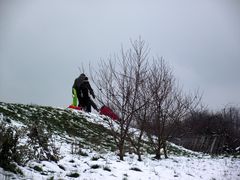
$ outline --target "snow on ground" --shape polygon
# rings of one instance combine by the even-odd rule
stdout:
[[[240,180],[240,159],[236,159],[228,157],[216,158],[212,158],[209,156],[198,156],[186,157],[170,156],[170,159],[154,160],[151,155],[143,154],[143,161],[139,162],[134,154],[127,154],[124,161],[120,161],[118,157],[115,153],[111,152],[101,154],[98,152],[93,151],[89,149],[82,149],[88,156],[84,156],[71,154],[71,144],[66,143],[62,138],[58,137],[57,139],[60,149],[61,158],[57,163],[45,161],[39,162],[32,161],[28,163],[26,167],[20,167],[23,172],[25,177],[19,177],[16,179],[24,179],[43,180],[51,178],[58,179],[72,179],[74,178],[69,176],[77,175],[78,177],[74,179],[98,180],[105,179],[103,180],[121,179],[142,179],[157,180],[161,179],[168,180],[212,180]],[[35,170],[35,167],[40,167],[41,171]],[[0,169],[0,179],[2,174]]]
[[[125,157],[125,161],[119,161],[119,160],[115,153],[100,154],[97,152],[86,150],[88,152],[88,156],[86,157],[70,154],[68,145],[66,143],[62,148],[63,153],[65,156],[57,163],[44,161],[40,162],[30,162],[27,167],[21,168],[27,178],[39,180],[40,179],[47,179],[53,177],[56,179],[70,179],[73,177],[68,177],[76,173],[80,176],[75,179],[95,179],[97,180],[102,179],[106,180],[119,179],[147,179],[156,180],[160,179],[169,180],[177,179],[184,180],[200,180],[204,179],[208,180],[236,180],[240,179],[240,163],[239,159],[225,158],[212,158],[208,156],[204,157],[182,157],[172,156],[168,159],[157,160],[153,160],[151,156],[145,155],[142,162],[137,161],[137,157],[135,155],[129,154]],[[43,170],[41,173],[31,168],[37,166]]]
[[[85,155],[72,154],[72,146],[71,142],[74,142],[74,138],[68,136],[62,137],[55,135],[56,146],[60,149],[60,159],[57,163],[53,162],[43,161],[39,162],[31,161],[24,167],[20,167],[24,175],[25,176],[18,176],[8,172],[4,171],[0,167],[0,180],[5,179],[11,179],[15,177],[17,179],[46,180],[51,178],[54,179],[69,179],[100,180],[102,179],[107,180],[120,179],[118,180],[126,179],[133,180],[138,179],[147,180],[157,180],[161,179],[166,180],[240,180],[240,159],[229,157],[217,157],[213,158],[209,156],[198,153],[193,156],[171,156],[167,159],[157,160],[153,160],[153,155],[143,154],[143,161],[139,162],[135,154],[126,154],[124,161],[120,161],[116,153],[103,151],[102,153],[97,152],[90,149],[80,149]],[[100,116],[91,113],[75,112],[80,113],[87,117],[88,121],[97,122],[105,126],[107,126]],[[22,126],[22,124],[13,121],[14,126]]]
[[[139,162],[134,154],[127,154],[124,161],[120,161],[117,155],[112,152],[102,154],[88,149],[82,149],[88,156],[75,155],[71,154],[71,145],[65,142],[59,136],[58,140],[61,145],[60,150],[62,158],[57,162],[59,163],[45,161],[37,162],[29,162],[26,167],[20,167],[26,177],[17,177],[17,179],[24,179],[43,180],[51,178],[58,179],[94,179],[98,180],[105,179],[103,180],[122,179],[142,179],[157,180],[161,179],[168,180],[212,180],[240,180],[240,160],[228,157],[216,158],[212,158],[209,156],[200,156],[184,157],[172,156],[168,159],[156,160],[152,159],[152,156],[145,154],[143,157],[143,161]],[[0,179],[5,179],[12,173],[7,173],[0,169]],[[70,177],[72,175],[80,176],[76,178]],[[35,170],[37,166],[42,170]],[[5,172],[6,176],[2,176]]]

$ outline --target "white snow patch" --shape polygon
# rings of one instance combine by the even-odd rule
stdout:
[[[113,152],[102,154],[92,150],[87,149],[83,149],[88,155],[87,157],[78,155],[71,154],[71,145],[67,143],[61,143],[61,154],[62,158],[57,163],[44,161],[40,162],[30,162],[27,167],[20,167],[25,174],[25,178],[36,179],[47,179],[51,177],[55,179],[63,178],[64,179],[71,179],[70,175],[74,173],[79,174],[79,179],[102,179],[106,180],[117,179],[123,179],[124,177],[127,179],[150,179],[154,180],[161,179],[168,180],[177,179],[183,180],[222,179],[233,179],[235,180],[240,179],[240,174],[239,170],[240,164],[240,160],[231,158],[212,158],[208,156],[180,157],[171,155],[169,159],[153,160],[151,155],[144,155],[141,162],[137,161],[137,156],[132,154],[126,154],[125,161],[120,161],[117,155]],[[38,166],[42,168],[43,172],[38,172],[32,169],[34,166]],[[47,175],[41,175],[45,173]]]

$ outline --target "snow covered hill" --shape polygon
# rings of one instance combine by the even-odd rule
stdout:
[[[169,148],[169,159],[155,160],[152,155],[146,150],[143,155],[143,161],[137,161],[137,156],[131,153],[126,153],[125,160],[121,162],[117,155],[117,150],[106,123],[105,117],[92,113],[85,113],[80,111],[58,108],[29,105],[0,103],[0,124],[6,128],[12,128],[14,132],[20,131],[19,140],[19,147],[35,148],[37,146],[30,146],[29,136],[32,134],[31,127],[38,129],[44,136],[49,138],[49,153],[57,152],[57,160],[41,160],[36,158],[28,159],[24,165],[16,165],[21,170],[22,174],[15,174],[0,168],[0,180],[5,179],[86,179],[106,180],[119,179],[156,179],[171,180],[175,179],[188,180],[186,179],[216,180],[223,179],[236,180],[240,179],[240,159],[232,157],[213,157],[199,153],[196,153],[170,143]],[[35,153],[40,156],[42,149],[42,156],[47,155],[44,148],[35,149]]]

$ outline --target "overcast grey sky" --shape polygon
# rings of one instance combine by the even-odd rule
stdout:
[[[176,77],[183,86],[186,92],[198,89],[203,92],[203,101],[209,108],[214,109],[222,108],[227,104],[240,105],[240,0],[234,0],[70,0],[0,0],[0,101],[22,103],[30,103],[65,107],[71,103],[71,89],[73,81],[79,74],[78,66],[98,63],[100,58],[107,59],[111,54],[118,53],[122,45],[126,48],[130,47],[129,39],[136,39],[140,36],[146,41],[151,49],[151,56],[163,56],[171,65]]]

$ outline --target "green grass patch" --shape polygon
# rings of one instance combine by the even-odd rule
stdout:
[[[37,125],[39,124],[43,126],[43,128],[50,132],[52,134],[56,134],[64,138],[66,134],[71,137],[75,137],[81,139],[81,143],[86,147],[92,148],[93,150],[100,151],[103,149],[113,152],[117,150],[111,131],[102,125],[94,123],[87,121],[81,112],[77,113],[69,109],[62,109],[45,106],[32,105],[14,104],[0,102],[0,112],[3,116],[3,120],[7,121],[9,124],[13,120],[20,122],[26,125]],[[192,154],[180,149],[169,145],[167,148],[169,153],[171,154],[188,156]],[[154,154],[153,148],[151,146],[151,144],[144,140],[142,150],[150,154]],[[126,144],[125,151],[128,152],[130,148],[130,143],[126,139]],[[87,156],[87,154],[79,152],[80,156]]]

